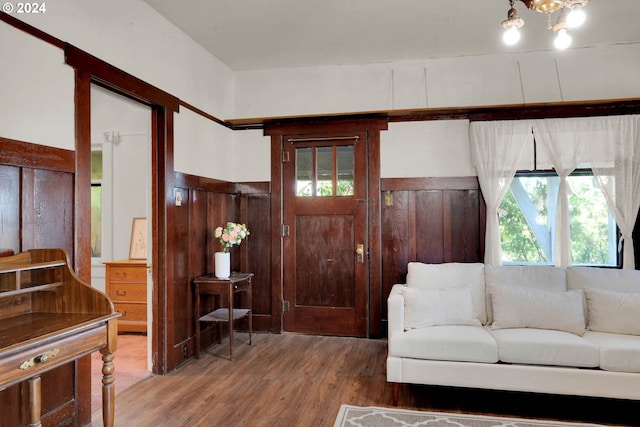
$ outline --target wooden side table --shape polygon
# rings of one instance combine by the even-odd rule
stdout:
[[[233,347],[233,322],[244,317],[248,317],[249,333],[249,344],[251,344],[252,326],[252,293],[251,288],[253,273],[232,273],[229,279],[218,279],[212,274],[199,277],[194,279],[195,309],[195,313],[197,318],[195,329],[195,359],[199,358],[200,348],[200,322],[205,322],[228,323],[229,335],[229,357],[232,361]],[[200,297],[205,294],[228,296],[229,308],[218,308],[207,314],[200,316]],[[233,308],[233,294],[239,292],[245,292],[247,297],[247,308]]]

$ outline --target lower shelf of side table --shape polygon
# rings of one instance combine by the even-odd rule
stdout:
[[[209,322],[229,322],[229,310],[226,308],[220,308],[200,317],[198,321]],[[232,309],[232,320],[240,319],[246,317],[249,313],[251,309]]]

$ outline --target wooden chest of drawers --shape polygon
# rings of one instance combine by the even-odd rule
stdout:
[[[116,311],[123,315],[118,320],[118,332],[147,332],[147,284],[146,261],[140,260],[120,260],[118,261],[105,262],[106,268],[106,293],[114,304]]]

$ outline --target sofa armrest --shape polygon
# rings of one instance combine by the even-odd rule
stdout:
[[[393,285],[393,287],[387,300],[388,308],[388,338],[391,339],[394,334],[403,333],[404,331],[404,297],[400,290],[407,285],[399,284]]]

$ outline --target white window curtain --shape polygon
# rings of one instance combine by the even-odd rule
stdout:
[[[486,205],[487,216],[484,263],[492,265],[501,265],[501,244],[498,214],[498,209],[520,165],[527,146],[531,146],[533,141],[532,128],[532,121],[494,121],[492,122],[471,122],[470,127],[470,136],[472,160],[477,171],[479,182]]]
[[[616,222],[621,231],[624,245],[623,267],[635,269],[632,234],[640,204],[640,116],[620,116],[538,120],[533,123],[534,134],[538,144],[538,152],[541,158],[547,158],[560,177],[556,221],[555,264],[561,266],[571,265],[571,255],[567,184],[565,179],[579,165],[590,167],[598,180]]]
[[[554,260],[556,266],[571,266],[571,249],[567,178],[576,168],[580,160],[584,158],[582,154],[585,136],[583,130],[575,119],[549,119],[534,122],[534,131],[535,139],[538,144],[538,151],[543,159],[548,158],[551,165],[559,176],[560,182],[557,197],[555,225]]]
[[[624,245],[623,258],[623,269],[635,269],[633,230],[640,207],[640,115],[596,118],[593,128],[609,130],[602,133],[607,155],[599,158],[594,155],[590,160],[591,167],[599,182],[613,216],[621,232],[621,241]]]

